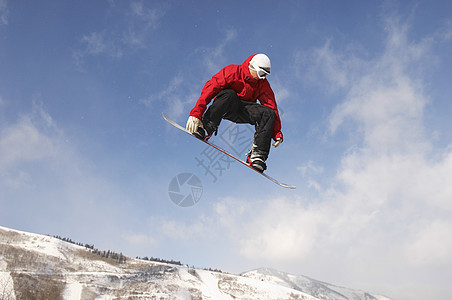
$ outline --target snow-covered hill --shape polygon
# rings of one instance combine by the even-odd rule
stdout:
[[[378,300],[389,300],[391,299],[383,296],[372,295],[363,291],[337,286],[323,282],[304,276],[300,276],[289,274],[272,269],[264,268],[258,269],[243,273],[242,276],[259,280],[277,285],[284,286],[303,292],[321,299],[331,299],[344,300],[355,299]]]
[[[268,269],[263,269],[247,272],[241,275],[236,275],[191,268],[184,266],[127,258],[125,262],[120,263],[118,259],[104,258],[93,253],[91,249],[65,242],[53,237],[17,231],[0,226],[0,300],[23,299],[164,299],[260,299],[304,299],[308,300],[323,299],[371,299],[384,300],[389,299],[354,290],[338,287],[301,276],[295,276]]]

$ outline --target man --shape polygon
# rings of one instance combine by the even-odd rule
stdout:
[[[255,134],[252,148],[247,158],[248,162],[256,171],[263,172],[266,168],[266,162],[270,149],[271,139],[275,141],[274,146],[278,147],[283,141],[283,135],[281,131],[281,123],[274,94],[270,85],[266,78],[270,73],[271,61],[265,54],[250,55],[241,65],[228,65],[215,74],[204,86],[200,96],[190,114],[185,128],[198,138],[207,141],[217,130],[222,119],[226,119],[236,123],[247,123],[255,125]],[[207,106],[214,97],[213,102],[207,110]],[[256,103],[258,99],[261,104]]]

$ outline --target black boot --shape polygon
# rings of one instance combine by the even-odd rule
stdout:
[[[263,173],[267,168],[266,164],[265,162],[268,156],[269,155],[261,151],[253,149],[247,155],[247,161],[250,166],[257,171],[261,173]]]
[[[216,134],[218,126],[213,123],[213,122],[207,120],[206,121],[204,117],[202,121],[203,125],[203,127],[199,126],[196,132],[193,133],[193,135],[199,139],[206,141],[215,133],[216,136]]]
[[[207,141],[211,136],[212,135],[208,135],[207,131],[202,127],[200,125],[195,133],[194,131],[192,135],[199,139]]]

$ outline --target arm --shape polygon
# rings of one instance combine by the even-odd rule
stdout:
[[[207,106],[216,95],[222,90],[229,87],[229,79],[230,75],[234,70],[235,65],[229,65],[222,69],[216,74],[212,76],[210,80],[206,82],[196,103],[193,109],[191,110],[190,115],[199,119],[202,119],[202,117],[207,108]]]
[[[281,122],[273,90],[271,89],[270,85],[267,80],[266,80],[262,82],[263,86],[262,87],[262,91],[258,97],[260,103],[272,109],[275,113],[276,118],[275,119],[274,127],[272,136],[273,140],[277,143],[274,143],[275,147],[276,147],[281,143],[283,139],[283,135],[281,131]]]

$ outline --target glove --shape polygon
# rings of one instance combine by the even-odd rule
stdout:
[[[278,138],[273,144],[273,145],[276,149],[283,141],[283,139],[282,138]]]
[[[199,126],[202,127],[203,127],[202,121],[199,119],[193,116],[189,116],[188,121],[187,119],[186,130],[188,131],[191,133],[192,133],[196,132]]]

